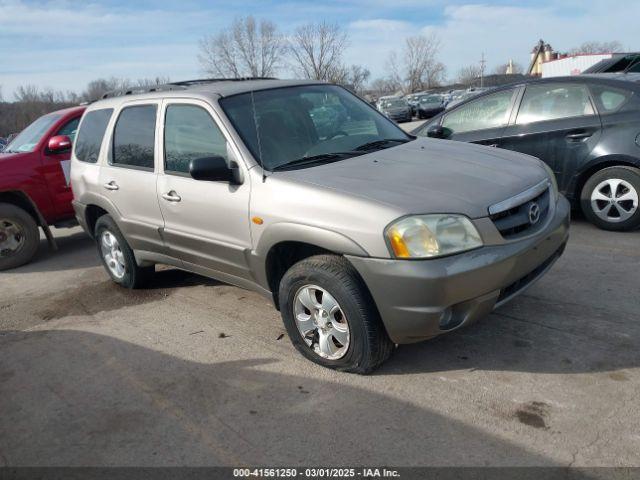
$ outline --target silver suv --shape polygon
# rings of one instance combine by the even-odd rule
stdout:
[[[99,255],[111,279],[126,288],[141,288],[153,273],[155,264],[166,264],[257,291],[272,299],[281,314],[291,341],[304,356],[324,366],[350,372],[368,373],[389,357],[396,344],[421,341],[472,323],[516,295],[546,272],[563,251],[569,234],[569,203],[558,193],[553,174],[539,160],[522,154],[462,143],[413,137],[355,95],[338,86],[309,81],[250,80],[194,81],[161,86],[149,92],[118,92],[90,105],[82,118],[73,152],[71,173],[75,212],[80,223],[96,240]]]

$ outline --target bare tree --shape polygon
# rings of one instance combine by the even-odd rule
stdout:
[[[333,81],[341,69],[343,74],[342,53],[348,42],[347,33],[341,29],[340,25],[321,22],[316,24],[309,24],[299,27],[290,38],[288,44],[288,49],[294,69],[300,76],[311,79]]]
[[[501,75],[506,74],[510,66],[510,63],[505,63],[495,67],[493,73],[497,75]],[[512,64],[513,74],[523,74],[524,70],[521,64],[513,62]]]
[[[392,94],[398,91],[403,86],[392,77],[387,77],[385,78],[379,78],[375,80],[371,83],[370,89],[378,96],[382,96]]]
[[[358,65],[352,65],[350,68],[348,83],[352,86],[356,93],[362,93],[365,85],[370,76],[370,72],[368,69]]]
[[[285,47],[282,37],[277,31],[276,25],[270,21],[262,20],[258,24],[252,16],[235,19],[231,27],[215,35],[207,36],[200,40],[200,51],[198,58],[203,70],[209,75],[221,77],[268,77],[273,76],[280,65],[285,51]]]
[[[458,71],[457,82],[466,85],[471,85],[479,80],[481,73],[481,69],[479,65],[472,64],[462,68]]]
[[[441,45],[440,39],[434,33],[427,36],[422,35],[409,37],[405,41],[401,57],[395,52],[391,52],[387,61],[387,66],[391,76],[395,82],[403,84],[406,92],[413,92],[438,86],[444,79],[446,68],[437,58]]]
[[[569,54],[573,55],[580,54],[589,54],[610,53],[619,52],[623,50],[622,44],[618,41],[601,42],[595,41],[583,42],[579,47],[574,48],[569,51]]]

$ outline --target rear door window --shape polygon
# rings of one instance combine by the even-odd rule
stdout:
[[[154,170],[155,133],[157,105],[140,105],[123,108],[115,125],[113,137],[112,161],[113,165],[146,170]]]
[[[576,117],[595,115],[593,107],[589,98],[589,93],[586,85],[572,84],[543,84],[527,86],[517,115],[516,124],[527,124],[536,122]]]
[[[114,109],[101,109],[91,111],[85,114],[80,127],[75,144],[75,155],[78,160],[90,163],[96,163],[98,160],[103,139],[109,121]]]

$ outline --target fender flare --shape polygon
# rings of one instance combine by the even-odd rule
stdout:
[[[281,243],[288,242],[298,242],[312,245],[339,254],[358,256],[369,256],[368,252],[358,243],[341,233],[315,226],[285,222],[270,224],[260,237],[257,246],[251,253],[250,262],[253,270],[256,274],[257,283],[269,290],[267,266],[267,258],[272,248]]]

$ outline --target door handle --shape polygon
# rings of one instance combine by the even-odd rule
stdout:
[[[168,201],[173,202],[180,202],[181,198],[176,192],[172,190],[172,191],[162,194],[162,198]]]
[[[576,133],[571,133],[566,136],[566,139],[570,141],[579,141],[588,138],[592,136],[592,132],[574,132]]]
[[[114,191],[119,189],[119,187],[115,181],[111,181],[107,183],[106,183],[103,185],[105,189]]]

